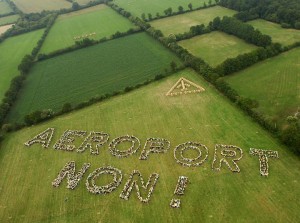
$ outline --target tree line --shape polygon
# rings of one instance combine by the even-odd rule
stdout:
[[[182,14],[207,8],[216,6],[216,4],[211,2],[213,1],[211,0],[209,0],[208,4],[207,5],[204,1],[203,5],[196,8],[193,7],[192,3],[190,3],[186,6],[188,6],[188,9],[185,10],[183,6],[178,6],[177,11],[173,10],[172,6],[164,10],[164,14],[160,14],[158,11],[156,14],[147,13],[142,13],[141,15],[141,19],[146,22],[148,22],[159,19],[165,18]]]
[[[240,12],[235,16],[239,19],[243,21],[248,21],[257,18],[261,18],[270,21],[274,22],[279,23],[285,28],[293,28],[300,29],[300,5],[299,0],[291,0],[287,1],[281,0],[263,0],[265,1],[257,0],[238,0],[240,1],[232,0],[220,0],[219,5],[230,8]]]

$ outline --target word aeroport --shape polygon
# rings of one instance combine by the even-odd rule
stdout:
[[[58,141],[54,144],[53,148],[57,150],[74,151],[81,153],[88,149],[92,155],[99,155],[99,149],[109,142],[109,133],[91,131],[88,135],[87,131],[77,130],[66,130],[62,135]],[[200,166],[207,160],[209,151],[205,145],[197,142],[186,142],[175,147],[173,155],[176,162],[180,165],[187,167],[195,167]],[[220,171],[224,163],[228,167],[230,171],[239,173],[240,169],[236,162],[241,160],[243,156],[243,150],[237,146],[231,145],[223,145],[217,144],[215,147],[213,159],[211,167],[214,170]],[[118,158],[126,158],[136,153],[141,148],[141,143],[138,137],[126,135],[113,139],[108,145],[110,154]],[[150,154],[157,153],[166,153],[170,148],[171,143],[167,139],[157,138],[147,138],[139,157],[140,160],[149,160]],[[277,151],[250,148],[250,155],[259,157],[260,176],[268,176],[269,170],[268,158],[279,158]],[[48,128],[24,144],[28,146],[35,144],[41,144],[42,147],[47,148],[50,146],[55,129],[53,128]],[[123,143],[125,145],[132,144],[127,150],[119,150],[118,146]],[[190,150],[194,150],[198,155],[192,158],[185,153]],[[82,143],[77,149],[73,142],[79,138],[82,138]],[[98,189],[94,191],[102,191],[102,189]],[[123,197],[126,197],[124,193]]]

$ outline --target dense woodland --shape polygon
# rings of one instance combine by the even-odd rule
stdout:
[[[300,0],[263,0],[265,1],[257,0],[220,0],[220,5],[239,11],[236,17],[244,21],[251,20],[257,18],[262,18],[274,22],[279,23],[285,28],[294,27],[292,28],[300,29]]]

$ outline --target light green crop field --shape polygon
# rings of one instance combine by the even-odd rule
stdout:
[[[93,97],[122,90],[128,86],[133,86],[144,82],[148,79],[152,79],[158,74],[164,73],[164,68],[170,68],[171,60],[181,64],[177,57],[158,43],[145,33],[140,33],[134,35],[114,40],[93,46],[37,63],[33,68],[25,83],[15,107],[10,115],[10,121],[23,121],[23,117],[33,111],[47,109],[59,110],[67,102],[74,104],[89,100]]]
[[[0,18],[0,26],[14,23],[18,20],[19,16],[20,15],[10,15],[12,16],[8,16]]]
[[[300,41],[300,32],[299,30],[282,28],[279,24],[274,23],[264,20],[260,19],[256,19],[247,23],[258,29],[264,34],[266,34],[272,37],[272,41],[274,42],[278,42],[284,45],[289,45]]]
[[[297,48],[278,56],[257,64],[235,74],[226,77],[226,79],[232,87],[238,91],[241,95],[255,99],[259,102],[259,110],[263,112],[266,116],[270,117],[281,124],[286,117],[295,113],[299,107],[300,103],[300,48]]]
[[[300,222],[300,217],[298,212],[300,199],[299,178],[300,160],[278,143],[256,124],[238,110],[211,87],[199,76],[190,70],[185,70],[168,78],[132,92],[63,116],[37,126],[27,128],[7,136],[1,145],[0,154],[0,222],[7,222],[125,222],[285,222]],[[110,141],[116,137],[128,134],[137,136],[143,145],[148,137],[157,137],[169,139],[171,143],[171,149],[165,154],[150,154],[148,160],[139,160],[141,149],[135,154],[127,158],[117,158],[111,155],[107,144],[100,148],[100,155],[90,155],[88,149],[83,153],[69,152],[51,148],[66,129],[93,131],[102,131],[110,134]],[[94,195],[87,191],[85,184],[88,175],[97,168],[110,165],[120,169],[123,175],[123,181],[116,190],[107,195]],[[128,201],[118,198],[130,174],[134,170],[139,170],[146,183],[150,174],[155,172],[160,175],[149,203],[144,204],[138,200],[134,188]],[[178,145],[188,141],[200,142],[209,148],[208,159],[199,167],[183,167],[175,162],[172,150]],[[240,146],[244,152],[243,158],[237,164],[242,172],[233,174],[224,163],[220,172],[211,169],[214,151],[214,145],[218,143]],[[76,161],[76,172],[87,162],[91,163],[91,167],[84,175],[78,186],[74,190],[66,189],[66,178],[60,187],[54,188],[51,184],[65,164],[71,161]],[[164,95],[180,77],[184,77],[205,88],[206,92],[170,97]],[[269,158],[269,177],[260,177],[258,157],[249,156],[249,147],[275,150],[279,151],[279,159]],[[50,127],[56,128],[50,148],[46,149],[37,144],[27,147],[23,144],[39,133]],[[175,197],[174,191],[179,176],[187,176],[190,182],[181,198],[181,209],[174,209],[169,206],[171,199]],[[95,182],[100,186],[110,182],[111,178],[101,175]],[[79,146],[84,139],[75,138],[74,145]],[[141,189],[143,196],[145,192]]]
[[[27,13],[40,12],[44,10],[57,10],[67,8],[71,8],[71,3],[65,0],[12,0],[16,5],[22,12]]]
[[[36,45],[38,41],[41,37],[43,33],[43,30],[35,31],[9,38],[0,44],[0,99],[1,101],[5,93],[8,89],[10,85],[12,79],[19,74],[17,68],[23,58],[26,54],[30,54],[32,50]]]
[[[233,58],[239,55],[255,50],[257,47],[253,45],[249,44],[242,40],[234,36],[226,34],[221,32],[216,31],[210,33],[194,37],[190,39],[181,41],[178,44],[185,48],[189,51],[194,55],[203,59],[209,64],[214,67],[220,64],[224,61],[229,58]]]
[[[151,13],[153,17],[154,16],[158,13],[163,16],[165,10],[170,7],[172,8],[173,12],[177,12],[179,6],[182,6],[185,10],[188,9],[188,4],[191,2],[194,8],[198,7],[203,6],[203,5],[205,1],[208,5],[208,0],[155,0],[150,0],[152,1],[146,0],[114,0],[114,3],[123,8],[127,11],[131,12],[132,14],[136,16],[141,17],[141,14],[146,13],[146,17],[148,13]]]
[[[199,10],[188,13],[181,14],[176,16],[168,17],[164,19],[155,20],[149,24],[157,29],[161,30],[166,36],[170,34],[175,34],[187,32],[189,31],[191,26],[200,25],[200,24],[204,24],[206,25],[216,17],[230,16],[235,15],[236,11],[222,7],[218,6],[215,6],[215,7]]]
[[[46,39],[41,50],[42,53],[47,53],[70,46],[75,44],[74,37],[90,34],[95,32],[97,34],[88,38],[100,39],[104,37],[108,37],[117,32],[124,32],[131,28],[134,28],[134,26],[131,22],[115,12],[110,8],[105,5],[100,5],[75,12],[70,13],[59,16]]]
[[[6,14],[12,12],[13,11],[10,7],[6,1],[0,1],[0,16],[2,14]]]

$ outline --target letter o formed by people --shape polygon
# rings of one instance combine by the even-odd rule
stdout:
[[[205,162],[205,161],[208,157],[208,149],[206,146],[196,142],[187,142],[177,146],[174,150],[174,157],[177,163],[178,163],[184,166],[193,167],[199,166]],[[194,150],[198,152],[198,154],[196,157],[192,158],[187,158],[184,153],[188,150]]]
[[[97,169],[91,173],[89,175],[86,181],[86,186],[88,191],[94,194],[108,194],[115,190],[121,183],[122,181],[122,174],[120,170],[116,168],[109,166],[105,167],[102,167]],[[109,174],[113,176],[113,181],[107,185],[101,186],[96,185],[96,179],[101,175],[104,174]]]
[[[109,149],[112,155],[120,158],[127,157],[137,152],[137,151],[140,147],[140,142],[138,138],[134,136],[125,135],[127,136],[123,136],[113,139],[109,146]],[[129,142],[131,143],[131,147],[129,149],[122,151],[117,149],[117,146],[122,143],[127,143],[125,142]]]

